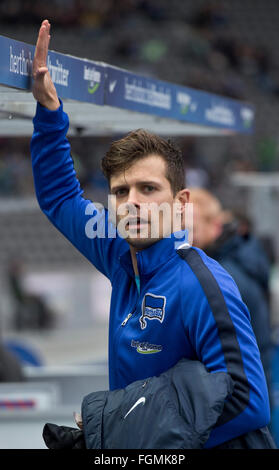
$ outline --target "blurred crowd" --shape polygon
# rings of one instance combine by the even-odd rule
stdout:
[[[251,77],[257,86],[264,91],[271,92],[278,95],[279,87],[279,82],[273,78],[273,73],[276,69],[276,64],[271,50],[259,42],[255,43],[250,42],[232,33],[232,29],[233,23],[229,13],[222,2],[207,2],[204,6],[196,11],[191,18],[190,23],[196,30],[199,34],[200,47],[192,47],[192,54],[200,61],[204,61],[205,65],[220,72],[227,69],[235,72],[239,74],[239,80],[232,80],[231,84],[236,84],[235,88],[227,89],[227,94],[231,94],[232,98],[245,98],[241,84],[241,76]],[[229,26],[229,34],[227,31]]]
[[[207,145],[209,140],[204,137],[200,139],[192,136],[187,136],[174,139],[182,150],[185,166],[185,178],[187,186],[203,187],[216,190],[221,194],[224,189],[231,185],[231,176],[233,172],[278,171],[277,146],[276,140],[268,137],[259,139],[255,147],[256,153],[253,158],[250,154],[241,153],[233,137],[227,137],[225,142],[221,142],[220,138],[210,138],[211,145]],[[0,138],[1,147],[0,154],[0,197],[34,196],[34,187],[32,171],[30,160],[30,137],[13,139]],[[102,157],[108,149],[112,139],[120,137],[116,135],[111,137],[69,137],[76,172],[87,197],[103,203],[107,193],[107,183],[100,169],[100,162]]]
[[[92,59],[107,60],[121,66],[126,61],[136,64],[145,62],[148,69],[153,73],[152,65],[161,65],[167,74],[166,64],[174,54],[182,73],[179,79],[181,84],[190,85],[236,98],[245,98],[246,90],[242,78],[250,77],[260,89],[278,95],[279,91],[278,67],[273,50],[262,43],[259,36],[251,42],[237,33],[238,24],[234,21],[231,11],[234,7],[223,1],[207,1],[198,3],[161,0],[52,0],[46,2],[42,0],[2,0],[0,4],[0,24],[38,26],[44,17],[49,19],[54,28],[63,28],[66,34],[70,31],[74,33],[78,30],[85,33],[87,39],[91,38],[98,45],[97,39],[105,42],[111,35],[108,50],[101,52],[106,56],[98,58],[98,52],[94,47],[91,53]],[[183,67],[186,64],[201,66],[212,72],[219,72],[218,80],[208,80],[196,70],[183,78]],[[85,45],[76,37],[81,56]],[[70,49],[67,53],[74,53]],[[72,42],[68,47],[73,47]]]
[[[53,47],[60,51],[107,62],[184,85],[213,92],[233,98],[251,100],[250,90],[256,90],[263,95],[278,97],[279,78],[274,49],[269,48],[260,41],[250,42],[237,33],[233,9],[228,2],[213,1],[199,2],[173,2],[153,0],[52,0],[46,2],[41,0],[1,0],[0,5],[0,27],[10,28],[12,38],[24,40],[22,27],[33,31],[35,37],[42,18],[48,18],[53,26]],[[214,156],[219,145],[218,137],[212,151],[202,152],[196,139],[178,139],[183,148],[188,177],[191,184],[212,188],[226,180],[226,171],[278,171],[277,138],[263,128],[245,146],[240,139],[231,140],[232,145],[224,149],[222,158],[225,163],[216,167]],[[0,155],[0,196],[27,195],[34,194],[30,164],[29,139],[2,139]],[[101,156],[106,150],[108,143],[107,139],[95,138],[85,140],[73,138],[74,156],[78,174],[90,196],[96,187],[100,193],[107,188],[98,168]],[[75,36],[75,41],[66,40],[70,35]],[[66,41],[58,43],[62,34]],[[268,123],[268,119],[263,119],[259,124]],[[259,122],[261,109],[257,109]],[[21,38],[15,37],[18,30]]]

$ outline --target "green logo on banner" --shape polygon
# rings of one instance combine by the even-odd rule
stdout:
[[[180,110],[181,114],[187,114],[187,113],[189,109],[189,105],[185,105],[187,106],[181,106]]]
[[[88,91],[90,94],[94,94],[96,92],[99,87],[100,83],[96,83],[94,84],[90,84],[89,88],[88,86]]]

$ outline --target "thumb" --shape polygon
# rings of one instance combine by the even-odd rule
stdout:
[[[39,78],[43,76],[48,72],[48,68],[44,66],[42,67],[36,68],[38,69],[34,71],[33,77],[34,79]]]

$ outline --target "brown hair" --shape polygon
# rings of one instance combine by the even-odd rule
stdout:
[[[174,195],[185,187],[185,175],[182,154],[181,150],[172,142],[164,139],[143,129],[139,129],[129,133],[128,135],[119,140],[112,142],[111,146],[103,158],[101,164],[103,172],[109,183],[111,176],[128,169],[138,160],[152,154],[156,154],[162,157],[166,163],[166,177],[170,183]]]

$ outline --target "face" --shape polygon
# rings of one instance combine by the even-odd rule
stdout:
[[[122,226],[128,233],[127,241],[130,245],[138,250],[144,249],[163,237],[168,235],[174,231],[174,203],[179,207],[183,206],[183,201],[188,202],[189,192],[186,190],[181,190],[175,197],[172,191],[170,183],[166,177],[166,164],[164,160],[161,156],[151,154],[137,161],[128,169],[111,177],[110,183],[111,193],[115,198],[116,221],[118,227]],[[159,206],[163,209],[158,211]]]
[[[222,230],[220,221],[219,217],[209,214],[205,208],[194,202],[193,221],[193,245],[198,247],[202,249],[205,249],[214,243],[220,235]]]

